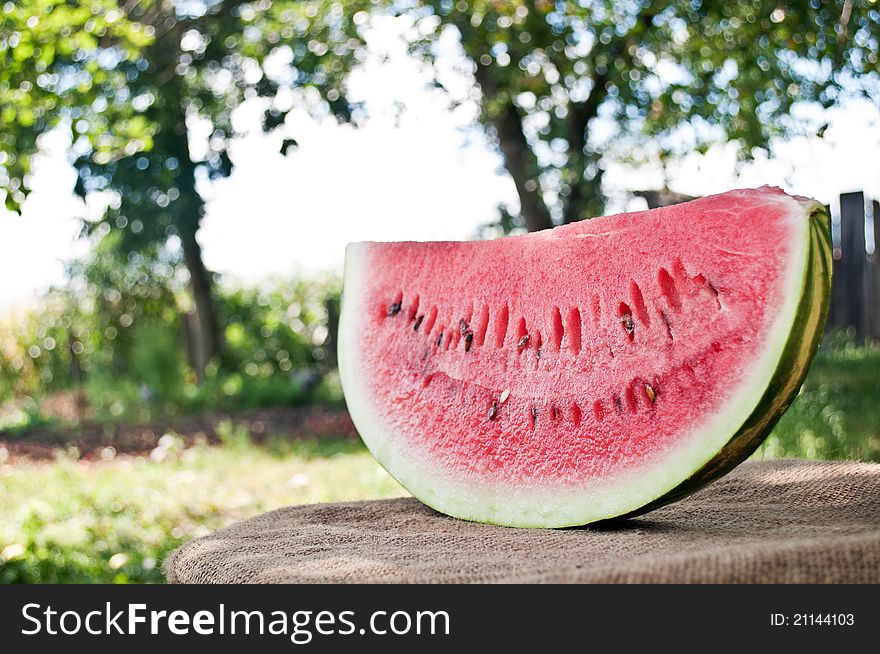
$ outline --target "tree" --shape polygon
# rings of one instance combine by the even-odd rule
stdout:
[[[767,148],[774,137],[790,134],[801,127],[791,114],[796,103],[813,102],[828,108],[848,95],[863,95],[880,104],[880,81],[877,73],[880,15],[870,0],[748,1],[729,2],[628,0],[510,2],[437,0],[412,3],[408,9],[418,22],[411,50],[431,63],[438,57],[437,40],[446,29],[456,33],[469,66],[481,121],[493,134],[520,197],[522,222],[530,231],[599,214],[603,209],[602,175],[610,160],[663,160],[687,151],[704,150],[713,142],[731,139],[745,159],[757,148]]]
[[[344,85],[347,73],[361,56],[359,28],[366,20],[369,1],[217,0],[25,0],[0,7],[0,188],[6,189],[6,208],[18,211],[29,189],[29,169],[41,135],[59,126],[72,130],[78,195],[109,191],[110,203],[102,220],[85,224],[85,232],[103,235],[116,230],[120,255],[145,251],[176,236],[187,273],[197,323],[195,368],[201,375],[207,362],[220,351],[221,332],[213,298],[213,276],[204,264],[197,234],[205,207],[196,182],[229,175],[233,165],[227,150],[233,137],[232,114],[245,101],[262,98],[265,104],[264,130],[283,132],[286,114],[296,101],[317,112],[330,112],[342,121],[352,120],[353,107],[346,101]],[[208,148],[199,156],[188,126],[200,122],[209,126]],[[292,138],[283,138],[282,154],[297,144]]]

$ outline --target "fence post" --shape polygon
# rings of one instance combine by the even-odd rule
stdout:
[[[870,316],[869,337],[880,342],[880,202],[875,200],[872,204],[873,214],[873,224],[874,250],[868,260],[868,301]]]
[[[839,239],[837,243],[833,243],[832,267],[832,283],[831,292],[829,300],[829,309],[827,318],[826,331],[829,331],[834,328],[843,326],[840,321],[840,311],[839,307],[843,300],[842,294],[840,290],[840,282],[839,278],[840,270],[840,261],[841,253]],[[832,243],[833,241],[833,228],[831,224],[831,205],[825,205],[825,209],[829,220],[829,229],[832,233]]]
[[[833,272],[837,275],[836,283],[838,292],[834,294],[835,304],[835,320],[837,325],[854,327],[857,341],[866,338],[868,329],[867,260],[865,246],[865,208],[863,191],[840,194],[840,210],[841,258],[837,267]]]

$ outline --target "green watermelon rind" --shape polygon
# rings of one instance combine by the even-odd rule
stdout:
[[[784,286],[785,302],[769,331],[763,348],[743,382],[732,390],[727,405],[696,429],[679,446],[658,459],[609,482],[597,482],[590,488],[540,490],[494,485],[492,480],[478,480],[485,488],[477,488],[471,479],[459,480],[436,470],[435,463],[406,447],[381,409],[371,401],[358,358],[359,316],[364,314],[362,285],[370,278],[366,263],[370,243],[350,244],[346,254],[345,280],[339,335],[339,368],[349,412],[364,441],[378,462],[406,489],[428,506],[457,518],[514,527],[567,527],[640,514],[690,493],[733,468],[757,448],[796,395],[818,345],[827,310],[830,287],[830,232],[824,207],[814,201],[783,196],[791,210],[793,245]]]

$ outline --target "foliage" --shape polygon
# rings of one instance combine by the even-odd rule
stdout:
[[[145,420],[164,415],[219,408],[229,409],[298,404],[313,398],[337,402],[341,396],[332,379],[322,385],[321,380],[327,374],[325,345],[329,336],[327,300],[339,297],[340,281],[334,276],[277,280],[253,287],[220,288],[218,304],[226,325],[227,365],[210,367],[201,386],[187,366],[181,295],[182,283],[159,254],[148,258],[132,254],[127,265],[118,265],[113,247],[106,258],[100,253],[86,263],[77,264],[73,285],[53,292],[41,302],[40,309],[7,321],[0,344],[0,402],[15,401],[8,412],[17,416],[12,426],[25,427],[42,419],[37,408],[43,397],[81,385],[92,416],[100,420]]]
[[[19,463],[0,466],[0,495],[5,499],[0,508],[0,583],[43,582],[112,583],[163,582],[160,565],[169,552],[186,541],[257,513],[292,504],[390,497],[404,492],[359,443],[331,439],[290,442],[277,439],[261,449],[241,439],[220,447],[195,446],[184,450],[181,439],[169,433],[149,457],[115,456],[108,449],[106,461],[92,462]]]
[[[345,98],[345,79],[363,50],[359,28],[366,20],[370,1],[220,0],[118,2],[110,0],[25,0],[5,3],[0,12],[0,112],[5,130],[0,135],[0,189],[6,190],[6,207],[18,211],[29,189],[29,169],[41,135],[56,127],[70,129],[74,138],[72,156],[78,175],[75,191],[80,195],[102,193],[108,206],[101,220],[85,223],[84,232],[103,236],[116,231],[119,237],[112,241],[123,257],[131,253],[149,255],[175,236],[173,266],[185,265],[197,319],[192,326],[195,357],[188,363],[202,376],[211,359],[221,353],[221,327],[213,297],[213,277],[205,267],[196,236],[205,206],[196,183],[229,175],[233,165],[228,148],[236,134],[232,118],[236,109],[249,100],[262,100],[265,113],[263,129],[277,134],[283,154],[297,143],[284,130],[286,114],[295,105],[350,121],[354,109]],[[207,132],[205,141],[193,140],[193,124]]]
[[[223,306],[226,326],[225,337],[233,353],[230,367],[245,374],[266,376],[289,373],[297,361],[323,358],[324,352],[319,349],[328,338],[327,318],[327,300],[331,297],[338,297],[341,291],[340,280],[333,276],[323,276],[310,279],[299,279],[270,282],[258,287],[241,286],[224,294]]]
[[[11,189],[6,205],[16,210],[28,191],[26,174],[40,134],[65,123],[74,132],[81,192],[113,188],[119,194],[108,217],[114,227],[126,215],[126,238],[163,239],[180,194],[173,191],[189,153],[178,151],[181,137],[186,145],[185,119],[210,121],[208,152],[192,161],[209,176],[228,174],[231,163],[226,149],[235,132],[230,117],[247,98],[268,97],[266,128],[280,128],[294,98],[278,90],[296,88],[314,102],[345,120],[353,111],[344,97],[344,78],[360,54],[361,42],[356,28],[366,19],[359,2],[204,0],[182,4],[164,0],[143,0],[137,3],[100,0],[74,3],[67,0],[28,0],[6,3],[0,12],[0,109],[5,129],[0,141],[4,178],[1,187]]]
[[[792,406],[782,418],[756,456],[764,458],[795,457],[814,459],[842,459],[872,461],[880,461],[880,345],[858,346],[842,332],[827,336],[814,362],[804,385]]]
[[[27,194],[30,156],[38,147],[38,136],[57,125],[62,116],[94,132],[93,146],[102,157],[124,148],[129,141],[136,150],[150,148],[152,130],[123,93],[116,102],[117,93],[126,87],[128,67],[134,66],[140,54],[153,40],[152,28],[124,17],[114,0],[93,0],[83,3],[73,3],[66,0],[29,0],[25,2],[6,2],[0,9],[0,115],[4,128],[0,138],[0,188],[7,190],[6,207],[16,211]],[[98,138],[109,122],[113,123],[115,129]]]
[[[0,411],[0,434],[8,435],[13,437],[27,433],[32,429],[51,426],[53,421],[46,418],[38,404],[31,397],[25,396],[13,402]]]
[[[480,103],[480,122],[493,130],[519,194],[526,226],[533,229],[584,218],[602,212],[602,173],[611,160],[662,162],[668,157],[706,148],[713,142],[732,140],[743,157],[751,156],[756,148],[767,148],[773,137],[805,130],[795,111],[804,102],[829,108],[850,94],[865,95],[880,104],[880,80],[877,69],[880,40],[880,13],[871,0],[800,1],[740,0],[733,2],[705,2],[700,0],[555,2],[425,0],[406,4],[415,24],[410,36],[413,52],[432,63],[438,63],[438,39],[447,31],[458,36],[473,83],[468,95]],[[434,68],[441,88],[448,70],[441,66]]]

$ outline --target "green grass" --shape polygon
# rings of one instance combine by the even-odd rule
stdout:
[[[827,459],[880,461],[880,346],[858,346],[838,334],[827,338],[814,361],[799,395],[755,456],[759,458],[796,457],[810,459]]]
[[[115,457],[111,460],[90,463],[65,460],[0,466],[0,583],[31,582],[162,582],[161,562],[169,552],[187,540],[249,516],[278,507],[293,504],[398,496],[405,493],[360,444],[337,440],[305,441],[291,443],[274,442],[268,447],[255,447],[232,432],[223,446],[182,448],[180,439],[165,437],[150,457]]]

